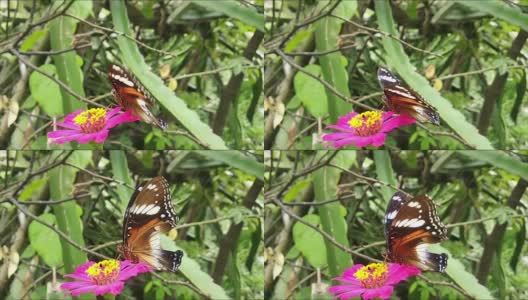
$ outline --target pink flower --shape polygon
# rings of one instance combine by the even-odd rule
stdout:
[[[358,147],[364,147],[368,145],[372,145],[376,147],[383,146],[388,132],[399,127],[415,123],[415,119],[405,114],[399,115],[394,115],[394,112],[367,111],[360,114],[353,112],[340,118],[337,124],[328,126],[341,132],[335,133],[325,134],[322,139],[328,142],[337,148],[352,144]]]
[[[60,286],[61,289],[67,290],[74,296],[85,293],[93,292],[96,296],[108,293],[115,295],[119,295],[124,286],[124,281],[136,276],[141,273],[148,272],[152,269],[146,262],[141,262],[137,264],[132,264],[131,261],[127,260],[121,262],[117,260],[112,259],[108,260],[104,260],[98,263],[90,261],[76,268],[75,273],[64,275],[79,280],[65,283]]]
[[[140,119],[127,110],[123,113],[119,113],[122,107],[119,106],[109,111],[102,108],[94,108],[86,110],[78,110],[66,116],[63,122],[58,122],[57,125],[68,129],[52,131],[48,133],[48,141],[50,144],[55,143],[60,144],[76,140],[79,143],[87,143],[91,141],[98,143],[103,143],[107,137],[110,129],[120,124],[128,122],[133,122]]]
[[[372,263],[366,266],[359,264],[353,266],[345,271],[341,276],[333,279],[347,284],[331,286],[328,291],[333,294],[335,294],[334,299],[346,300],[355,297],[360,296],[364,299],[372,299],[378,297],[382,299],[387,299],[392,295],[394,285],[410,277],[420,274],[421,270],[413,266],[394,263],[387,264],[385,263]]]

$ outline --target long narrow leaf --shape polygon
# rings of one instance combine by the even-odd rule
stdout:
[[[528,31],[528,15],[524,13],[519,9],[514,8],[513,6],[509,6],[506,2],[500,1],[485,1],[463,0],[456,1],[461,4],[472,8],[473,9],[484,12],[501,19],[514,25],[521,27],[523,30]]]
[[[219,160],[229,165],[239,169],[261,180],[264,180],[264,164],[260,163],[254,159],[245,155],[240,152],[232,150],[226,151],[197,151],[195,152],[207,157],[212,159]]]
[[[347,234],[347,225],[344,217],[341,213],[340,204],[335,202],[324,205],[318,206],[318,212],[320,217],[323,230],[331,235],[340,243],[345,246],[349,246]],[[337,186],[341,173],[339,169],[332,167],[324,167],[314,172],[314,185],[315,201],[320,202],[337,197]],[[339,275],[352,264],[350,255],[337,247],[333,244],[325,239],[328,266],[331,274],[334,277]],[[355,161],[355,151],[340,151],[332,161],[335,164],[345,169],[350,167]],[[321,156],[326,152],[320,151],[317,156]]]
[[[194,3],[211,10],[221,12],[232,18],[237,19],[246,24],[256,28],[260,31],[265,32],[264,21],[264,15],[253,9],[249,7],[243,6],[238,2],[233,0],[224,0],[220,1],[216,0],[190,0]]]
[[[473,159],[486,162],[492,165],[505,170],[511,173],[519,176],[528,181],[528,164],[521,161],[500,151],[479,151],[461,150],[457,152],[462,154]]]

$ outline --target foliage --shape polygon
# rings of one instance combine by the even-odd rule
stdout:
[[[343,150],[339,151],[271,151],[265,160],[268,171],[265,175],[270,184],[266,191],[265,221],[268,225],[273,219],[281,223],[266,227],[266,251],[265,294],[272,299],[284,299],[292,294],[292,298],[331,299],[332,295],[327,293],[327,286],[338,284],[331,280],[341,274],[341,264],[347,269],[354,264],[367,264],[376,259],[383,260],[386,252],[383,221],[388,201],[398,187],[411,195],[428,194],[437,206],[440,219],[448,227],[448,240],[430,247],[430,251],[448,253],[449,257],[446,273],[427,272],[422,276],[400,283],[396,288],[397,297],[404,299],[525,298],[528,285],[518,279],[527,277],[528,266],[519,259],[528,255],[525,245],[527,216],[524,204],[528,199],[526,192],[528,182],[523,170],[528,166],[528,153],[524,151],[508,154],[497,151],[361,151]],[[345,229],[327,225],[323,221],[333,208],[336,213],[331,222],[345,225]],[[339,259],[339,251],[347,254]]]
[[[263,137],[263,111],[257,108],[262,100],[261,90],[262,80],[261,68],[262,54],[263,20],[258,1],[246,1],[242,3],[232,0],[221,1],[229,10],[219,10],[200,1],[78,1],[62,0],[55,1],[9,1],[0,6],[2,37],[4,41],[0,44],[0,94],[5,95],[1,100],[0,120],[2,124],[0,144],[5,149],[55,149],[46,141],[46,133],[54,129],[54,123],[75,110],[98,106],[107,107],[115,106],[107,73],[109,63],[120,64],[137,78],[155,100],[153,113],[169,123],[168,131],[164,132],[143,122],[120,126],[110,132],[110,138],[103,146],[83,145],[84,149],[104,148],[109,149],[195,149],[208,148],[217,149],[236,148],[257,149]],[[76,141],[62,147],[77,147]]]
[[[143,151],[128,153],[116,150],[110,152],[77,150],[73,151],[56,151],[0,152],[0,178],[3,188],[0,192],[0,243],[2,247],[0,259],[13,265],[10,276],[0,281],[0,298],[20,300],[25,293],[35,299],[61,297],[63,292],[55,289],[67,279],[61,276],[88,260],[101,260],[100,255],[113,258],[117,257],[116,246],[122,242],[122,225],[124,211],[136,186],[158,175],[164,176],[169,182],[174,207],[180,218],[176,228],[176,240],[167,237],[162,240],[162,248],[169,250],[181,249],[185,254],[182,264],[176,273],[158,272],[142,275],[139,279],[127,282],[122,295],[123,299],[131,297],[155,299],[171,298],[200,299],[205,295],[216,299],[235,298],[263,298],[263,291],[253,287],[262,286],[263,258],[261,211],[261,180],[252,175],[263,169],[258,153],[231,153],[219,159],[191,151],[175,151],[165,152]],[[227,260],[231,261],[220,270],[218,265]],[[235,227],[238,233],[231,234]],[[214,278],[213,271],[220,275]]]
[[[322,135],[330,131],[326,126],[336,123],[338,118],[354,111],[386,109],[376,75],[379,66],[388,67],[438,111],[441,119],[440,126],[425,123],[411,126],[392,132],[384,147],[390,149],[514,149],[525,148],[528,116],[526,112],[526,48],[528,16],[522,11],[526,7],[511,1],[474,1],[470,0],[450,1],[302,1],[296,2],[276,0],[265,12],[270,35],[265,44],[269,54],[265,58],[266,73],[273,76],[265,76],[267,119],[265,131],[265,149],[319,149],[323,146]]]

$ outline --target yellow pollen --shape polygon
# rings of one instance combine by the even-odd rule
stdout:
[[[102,108],[93,108],[85,111],[77,115],[73,120],[75,123],[79,125],[83,125],[87,123],[92,124],[96,123],[102,119],[106,118],[106,110]]]
[[[382,117],[382,113],[378,111],[367,111],[357,115],[353,118],[348,121],[349,125],[354,128],[360,128],[364,126],[370,127],[376,124],[380,121]]]
[[[111,259],[109,260],[104,260],[94,264],[89,267],[86,271],[86,272],[89,276],[94,277],[102,275],[104,276],[112,274],[114,272],[119,269],[120,264],[118,260]]]
[[[359,269],[354,275],[357,279],[362,280],[372,279],[374,280],[384,276],[387,272],[388,269],[387,264],[381,263],[372,263]]]

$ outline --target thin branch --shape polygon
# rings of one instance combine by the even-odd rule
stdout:
[[[340,92],[334,87],[329,83],[318,76],[312,73],[307,71],[302,67],[296,63],[281,50],[277,49],[273,52],[282,57],[282,59],[294,68],[301,72],[318,81],[333,93],[344,100],[351,103],[369,110],[378,110],[355,100],[345,95]]]
[[[9,198],[9,201],[16,206],[23,213],[27,216],[41,224],[49,228],[60,236],[60,237],[73,246],[78,249],[85,252],[100,258],[111,259],[104,255],[100,254],[85,247],[79,244],[73,240],[67,235],[63,232],[56,228],[52,225],[42,220],[38,217],[30,212],[19,202],[13,198]]]

